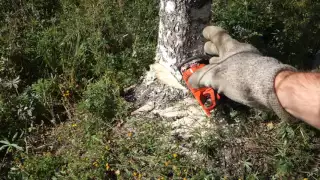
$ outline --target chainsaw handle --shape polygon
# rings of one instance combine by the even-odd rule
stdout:
[[[208,117],[210,117],[211,111],[218,105],[218,101],[221,99],[220,95],[216,93],[216,92],[213,88],[209,87],[204,87],[197,89],[193,88],[189,83],[188,80],[191,75],[198,70],[204,67],[206,65],[204,64],[196,64],[189,67],[190,68],[183,72],[182,71],[183,78],[191,92],[197,100],[200,105],[205,112]]]
[[[205,112],[208,117],[210,117],[211,111],[217,106],[218,102],[220,99],[220,95],[216,93],[216,92],[214,89],[205,87],[204,88],[196,89],[192,89],[193,94],[202,108]]]
[[[204,102],[205,108],[206,109],[210,110],[210,111],[214,109],[214,108],[217,104],[218,99],[220,99],[220,96],[219,98],[217,97],[218,95],[215,91],[215,90],[211,88],[208,88],[201,94],[206,97],[207,100],[205,101],[208,101],[210,98],[210,106],[206,106],[205,104],[206,102]]]

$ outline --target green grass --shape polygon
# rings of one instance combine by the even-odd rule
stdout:
[[[130,117],[133,104],[125,102],[121,95],[125,88],[139,82],[139,79],[153,61],[157,42],[158,18],[158,1],[137,0],[133,1],[51,0],[22,1],[18,4],[8,0],[0,1],[0,79],[0,132],[1,176],[10,179],[200,179],[319,179],[320,170],[319,157],[320,132],[305,124],[291,124],[280,122],[272,115],[254,112],[245,108],[227,108],[218,112],[229,119],[224,122],[209,121],[214,127],[203,127],[191,130],[192,138],[182,139],[173,135],[172,122],[157,118]],[[244,1],[234,0],[230,1],[217,1],[213,4],[214,22],[227,29],[239,40],[252,43],[264,53],[306,70],[311,63],[312,56],[318,49],[320,28],[317,21],[320,4],[309,0],[298,1],[294,0],[263,2],[255,0]]]
[[[17,159],[12,166],[16,169],[11,171],[11,178],[16,177],[34,179],[49,179],[54,177],[68,179],[98,179],[111,178],[116,175],[119,179],[166,178],[171,177],[177,179],[188,178],[194,176],[206,176],[207,170],[201,162],[194,161],[187,156],[180,154],[180,144],[170,137],[171,129],[170,125],[162,123],[160,120],[152,119],[127,119],[126,123],[119,121],[115,127],[109,127],[105,126],[103,121],[82,115],[82,122],[72,122],[64,123],[49,131],[49,136],[43,141],[49,141],[54,148],[48,151],[34,152],[35,155],[31,156],[24,153],[19,154],[21,160]],[[159,124],[154,122],[159,120]]]
[[[102,179],[116,177],[120,179],[171,179],[189,179],[220,178],[263,179],[272,177],[276,179],[308,178],[313,179],[319,178],[319,145],[318,132],[303,124],[290,125],[285,123],[273,122],[267,123],[248,118],[242,118],[242,122],[235,124],[223,124],[212,121],[215,127],[196,129],[192,132],[194,136],[188,140],[182,140],[172,135],[172,128],[171,123],[160,119],[136,118],[118,119],[113,127],[101,119],[90,116],[86,114],[77,115],[78,120],[69,121],[51,129],[46,129],[47,135],[42,139],[38,138],[36,134],[28,138],[28,143],[32,148],[28,153],[24,152],[16,153],[15,160],[12,164],[13,169],[9,173],[11,178],[48,179],[52,178],[73,179]],[[42,149],[36,148],[43,145]]]

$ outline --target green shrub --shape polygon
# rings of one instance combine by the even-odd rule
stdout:
[[[131,1],[79,0],[39,0],[18,2],[7,0],[2,0],[0,4],[0,104],[0,137],[7,138],[12,134],[23,132],[28,137],[35,132],[38,123],[55,124],[63,121],[73,119],[79,102],[81,107],[97,116],[109,121],[117,115],[126,112],[122,101],[119,96],[119,90],[138,82],[139,78],[153,60],[156,43],[157,27],[158,1],[154,0],[150,1],[140,0]],[[105,75],[110,73],[114,76],[112,80]],[[18,142],[23,144],[24,135]],[[45,130],[49,126],[42,126]],[[38,173],[37,170],[30,173]],[[90,131],[94,127],[90,126]]]
[[[12,179],[28,179],[32,180],[45,179],[50,179],[55,178],[58,172],[62,171],[65,165],[66,165],[64,162],[62,157],[57,157],[53,156],[49,153],[45,154],[47,155],[42,156],[29,158],[25,159],[21,159],[21,163],[19,167],[24,170],[17,173],[15,171],[11,171],[11,174],[8,176]]]
[[[319,49],[320,45],[320,40],[314,37],[320,37],[319,17],[319,13],[320,2],[311,0],[283,0],[269,1],[249,0],[245,1],[239,0],[230,0],[228,1],[220,0],[214,2],[213,10],[214,14],[214,20],[217,24],[222,26],[229,30],[237,39],[252,43],[265,54],[275,57],[284,62],[303,68],[310,68],[315,54]]]
[[[120,88],[131,85],[139,80],[139,78],[153,60],[156,43],[157,25],[157,10],[158,2],[154,0],[147,2],[143,0],[129,1],[91,1],[77,0],[73,1],[59,0],[40,0],[17,3],[5,0],[0,3],[1,10],[0,15],[0,68],[2,109],[0,124],[5,130],[10,125],[16,129],[25,129],[36,120],[55,121],[61,115],[68,114],[68,119],[72,118],[74,108],[78,102],[83,101],[82,94],[85,90],[94,91],[91,87],[87,88],[88,82],[98,81],[107,72],[113,72],[115,79],[110,86]],[[95,100],[100,101],[100,96],[96,96],[85,93],[90,102],[90,111],[108,117],[113,117],[117,108],[113,110],[93,110]],[[112,104],[117,104],[118,100],[112,96],[105,101]],[[63,94],[69,90],[72,97],[64,98]],[[96,104],[101,105],[102,101]]]
[[[83,94],[83,100],[80,105],[82,108],[87,110],[97,116],[103,119],[112,119],[116,114],[118,110],[120,110],[122,102],[121,104],[119,97],[120,93],[119,92],[119,87],[118,87],[116,82],[113,80],[107,77],[103,77],[98,81],[94,83],[89,84]]]

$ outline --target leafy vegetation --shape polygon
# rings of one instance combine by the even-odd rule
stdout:
[[[95,1],[69,1],[57,0],[43,1],[38,1],[23,2],[15,4],[10,1],[1,1],[1,35],[0,43],[1,69],[1,110],[1,127],[3,135],[28,127],[32,124],[41,122],[50,123],[60,122],[72,117],[75,106],[78,102],[83,101],[84,107],[91,111],[113,111],[108,107],[114,105],[119,97],[119,91],[130,84],[135,83],[151,62],[153,58],[152,52],[155,46],[157,21],[153,18],[157,13],[153,8],[157,6],[156,2],[147,3],[142,1],[128,2],[124,5],[122,1],[115,2]],[[99,112],[109,120],[116,112]],[[102,95],[106,98],[101,99],[96,97]],[[100,110],[96,109],[99,105]],[[141,6],[146,8],[137,8]]]
[[[249,0],[245,1],[234,0],[230,1],[221,1],[223,0],[214,2],[215,15],[214,16],[217,23],[230,31],[233,36],[240,40],[252,43],[265,54],[277,58],[282,61],[296,66],[300,68],[310,69],[313,65],[314,56],[320,47],[320,42],[318,38],[314,38],[320,36],[319,25],[319,10],[320,8],[319,1],[305,0],[286,0],[280,1],[276,0],[268,1]]]
[[[129,113],[132,105],[124,101],[121,96],[125,88],[138,82],[142,74],[153,61],[157,35],[158,1],[137,0],[133,1],[73,0],[51,0],[17,1],[2,0],[0,4],[0,82],[0,152],[2,159],[0,166],[1,176],[10,179],[177,179],[217,179],[221,178],[262,179],[268,178],[279,179],[307,178],[318,179],[320,172],[319,155],[320,133],[305,124],[289,124],[277,121],[274,117],[262,114],[249,113],[244,110],[233,109],[229,112],[230,122],[222,122],[209,121],[217,128],[209,129],[204,128],[194,131],[191,139],[183,140],[173,136],[171,122],[158,119],[130,117]],[[320,25],[319,18],[320,2],[308,0],[279,0],[267,1],[249,0],[245,1],[235,0],[226,1],[220,0],[213,3],[214,21],[227,29],[239,40],[253,43],[265,54],[276,57],[285,62],[306,69],[312,66],[313,55],[319,50]]]

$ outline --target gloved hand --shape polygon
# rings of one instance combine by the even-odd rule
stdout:
[[[284,109],[279,102],[274,89],[274,81],[276,76],[280,71],[287,70],[297,71],[292,66],[286,65],[273,58],[263,56],[256,48],[249,44],[241,43],[234,39],[222,28],[215,26],[208,26],[203,31],[203,36],[209,40],[204,47],[205,52],[209,54],[218,56],[210,59],[210,64],[197,71],[189,78],[189,84],[195,88],[206,87],[211,87],[220,93],[235,101],[255,108],[273,110],[282,120],[288,120],[292,118]]]

